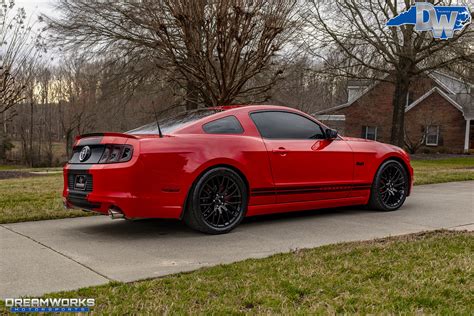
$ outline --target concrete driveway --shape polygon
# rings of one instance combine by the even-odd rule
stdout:
[[[353,208],[314,211],[248,219],[231,234],[216,236],[209,236],[192,231],[179,222],[154,220],[132,221],[117,220],[113,221],[106,217],[93,217],[0,225],[0,298],[15,297],[26,295],[36,296],[55,291],[75,289],[82,287],[103,284],[113,280],[126,282],[153,277],[251,258],[258,258],[298,248],[306,248],[346,241],[363,240],[443,228],[474,230],[474,181],[443,184],[417,186],[403,208],[396,212],[385,213]]]

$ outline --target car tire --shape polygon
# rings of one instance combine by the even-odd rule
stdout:
[[[371,189],[371,193],[368,206],[372,209],[388,212],[389,211],[394,211],[400,208],[404,203],[408,194],[409,186],[409,178],[406,170],[402,164],[395,160],[387,160],[379,168],[374,178]]]
[[[246,184],[238,173],[231,169],[224,167],[218,167],[207,171],[198,179],[192,187],[188,195],[187,206],[183,219],[188,226],[198,231],[209,234],[223,234],[229,232],[239,225],[246,213],[248,201],[248,196]]]

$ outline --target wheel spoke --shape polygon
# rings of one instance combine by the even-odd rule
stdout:
[[[199,207],[204,221],[211,226],[218,228],[224,228],[234,223],[239,218],[242,207],[242,193],[240,188],[236,181],[232,177],[225,175],[218,175],[210,178],[203,184],[202,189],[199,194]]]
[[[239,212],[236,208],[230,205],[228,205],[229,208],[233,214],[238,214]]]
[[[224,213],[227,218],[226,222],[230,222],[232,218],[231,219],[231,215],[230,215],[228,210],[225,205],[221,208],[224,210],[223,215]]]
[[[218,214],[217,210],[213,212],[215,213],[214,214],[212,218],[212,221],[216,223],[217,224],[219,223],[217,222],[216,221],[216,215],[218,220],[219,218],[218,219]]]
[[[208,207],[210,208],[206,209],[207,210],[203,212],[203,216],[206,218],[210,217],[210,215],[211,215],[215,212],[215,208],[213,207]]]
[[[238,190],[238,187],[235,186],[235,189],[231,192],[229,194],[229,190],[227,191],[227,195],[225,196],[229,197],[233,196]]]
[[[240,205],[240,202],[226,202],[226,205]]]
[[[378,189],[380,199],[385,206],[390,207],[397,207],[402,202],[404,197],[406,193],[405,189],[407,185],[406,181],[406,177],[403,172],[398,165],[393,164],[387,166],[382,172]]]

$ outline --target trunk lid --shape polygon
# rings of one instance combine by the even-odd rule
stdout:
[[[133,135],[121,133],[95,133],[91,134],[86,134],[78,136],[74,145],[72,155],[69,161],[70,164],[98,164],[106,148],[114,145],[128,145],[133,147],[133,151],[138,151],[138,139],[140,138]]]

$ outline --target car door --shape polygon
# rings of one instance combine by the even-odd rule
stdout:
[[[320,125],[315,121],[296,112],[280,111],[260,111],[249,114],[257,127],[263,139],[268,152],[277,198],[277,203],[285,203],[332,199],[348,197],[350,193],[350,188],[353,181],[354,162],[353,153],[349,145],[340,138],[331,140],[326,138],[325,133]]]

